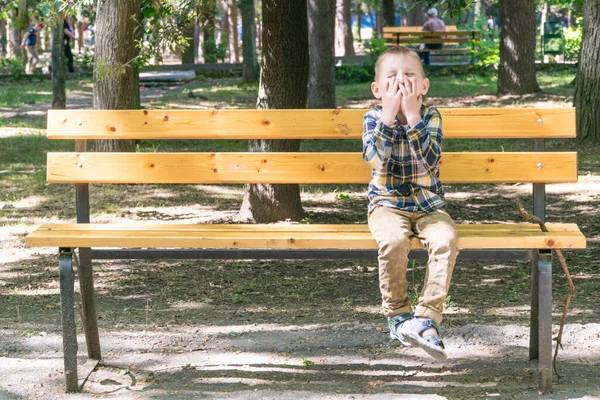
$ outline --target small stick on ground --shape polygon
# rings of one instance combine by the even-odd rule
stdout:
[[[557,343],[553,359],[553,367],[559,381],[560,381],[561,377],[558,373],[556,365],[556,362],[559,346],[562,350],[562,335],[563,333],[571,297],[575,294],[576,289],[567,266],[566,261],[562,253],[561,249],[555,248],[557,249],[553,249],[558,258],[569,285],[569,291],[566,298],[563,310],[559,332],[556,338]],[[544,223],[537,217],[528,213],[524,208],[521,202],[517,199],[515,202],[516,209],[524,220],[531,223],[537,223],[543,232],[548,232],[548,230]]]

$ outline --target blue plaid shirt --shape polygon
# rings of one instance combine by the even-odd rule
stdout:
[[[381,123],[382,108],[378,105],[364,115],[363,128],[363,159],[372,166],[372,178],[368,188],[369,213],[376,207],[381,205],[412,212],[420,210],[430,212],[445,206],[443,186],[439,179],[439,162],[442,150],[442,122],[440,112],[434,107],[421,107],[422,120],[413,127],[403,126],[396,121],[391,127]]]

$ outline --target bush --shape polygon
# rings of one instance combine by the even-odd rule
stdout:
[[[10,58],[4,59],[0,59],[0,69],[6,70],[10,75],[16,78],[25,72],[26,57],[19,57],[15,56]]]
[[[374,79],[374,63],[364,63],[360,65],[343,65],[336,68],[336,82],[353,83],[372,82]]]
[[[575,27],[567,28],[563,28],[564,42],[564,54],[565,60],[572,61],[577,61],[579,54],[581,45],[582,37],[582,28],[580,24],[579,26]]]

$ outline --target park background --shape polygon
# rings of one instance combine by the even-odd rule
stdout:
[[[567,253],[567,261],[578,289],[572,304],[559,361],[562,379],[555,384],[554,398],[600,397],[598,262],[600,179],[600,114],[600,6],[597,1],[346,1],[145,1],[76,1],[5,1],[0,1],[0,239],[0,398],[61,398],[63,387],[58,284],[55,249],[25,249],[23,237],[42,223],[74,221],[74,188],[45,183],[45,158],[48,151],[70,151],[74,145],[71,141],[50,142],[44,137],[48,108],[147,109],[279,108],[366,108],[375,104],[370,91],[375,57],[385,48],[381,27],[395,25],[421,26],[426,8],[436,6],[446,24],[482,32],[474,51],[463,56],[436,57],[426,72],[433,84],[426,102],[442,107],[577,107],[578,140],[548,140],[549,149],[575,149],[579,154],[579,183],[548,186],[551,222],[577,222],[588,239],[588,250]],[[80,397],[161,398],[282,398],[389,398],[394,395],[464,398],[507,397],[538,398],[527,357],[529,263],[463,263],[456,271],[447,307],[445,340],[452,350],[451,362],[439,366],[389,342],[379,313],[376,260],[351,262],[293,261],[218,262],[124,261],[95,263],[104,364],[90,379]],[[242,203],[244,187],[192,185],[162,187],[137,185],[92,188],[92,220],[99,222],[137,221],[236,222]],[[447,188],[450,212],[458,221],[519,221],[511,201],[530,192],[529,185],[452,185]],[[302,186],[303,223],[366,222],[366,187],[341,185],[337,187]],[[34,75],[24,75],[24,58],[18,45],[26,28],[39,21],[47,24],[38,41],[41,58]],[[140,151],[202,151],[209,148],[201,141],[114,143],[96,143],[98,149],[128,148]],[[64,72],[63,40],[52,41],[52,30],[59,36],[65,14],[76,15],[75,73]],[[473,150],[523,150],[531,145],[525,141],[490,140],[485,143],[448,141],[446,148],[484,145]],[[567,286],[557,270],[553,284],[557,324]],[[102,21],[117,20],[125,14],[138,18],[112,32],[98,33]],[[412,263],[409,280],[416,293],[424,276],[424,264]],[[269,30],[280,33],[281,46],[263,53],[263,37]],[[249,147],[246,141],[223,141],[219,150],[242,151]],[[273,15],[296,12],[295,23],[282,26],[285,18],[264,19],[266,9]],[[304,142],[301,149],[318,150],[327,143]],[[271,89],[283,87],[276,97],[260,96]],[[349,141],[347,151],[357,151],[361,143]],[[126,49],[121,55],[109,50],[117,47]]]

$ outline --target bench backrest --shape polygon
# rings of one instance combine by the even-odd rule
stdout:
[[[334,183],[367,183],[370,179],[370,168],[362,159],[362,145],[357,141],[356,152],[255,153],[251,152],[143,153],[48,152],[47,180],[52,183],[213,183],[224,184],[257,183],[321,184]],[[337,109],[333,110],[223,110],[201,111],[167,110],[50,110],[48,116],[48,138],[84,140],[91,139],[361,139],[364,109]],[[577,182],[577,156],[575,152],[535,152],[444,152],[440,165],[441,179],[444,183]],[[575,112],[573,108],[537,109],[442,109],[444,139],[469,138],[530,138],[538,141],[547,138],[575,138]]]
[[[443,32],[422,31],[421,27],[415,27],[411,30],[407,29],[400,30],[395,27],[385,27],[383,33],[383,37],[387,42],[388,45],[410,45],[424,43],[442,43],[446,45],[470,44],[474,40],[479,41],[481,36],[480,31],[474,30],[464,30],[448,29]]]
[[[385,26],[387,27],[383,27],[383,32],[385,33],[406,32],[422,31],[422,26]],[[452,31],[456,31],[458,26],[454,25],[446,25],[446,30],[447,32]]]

